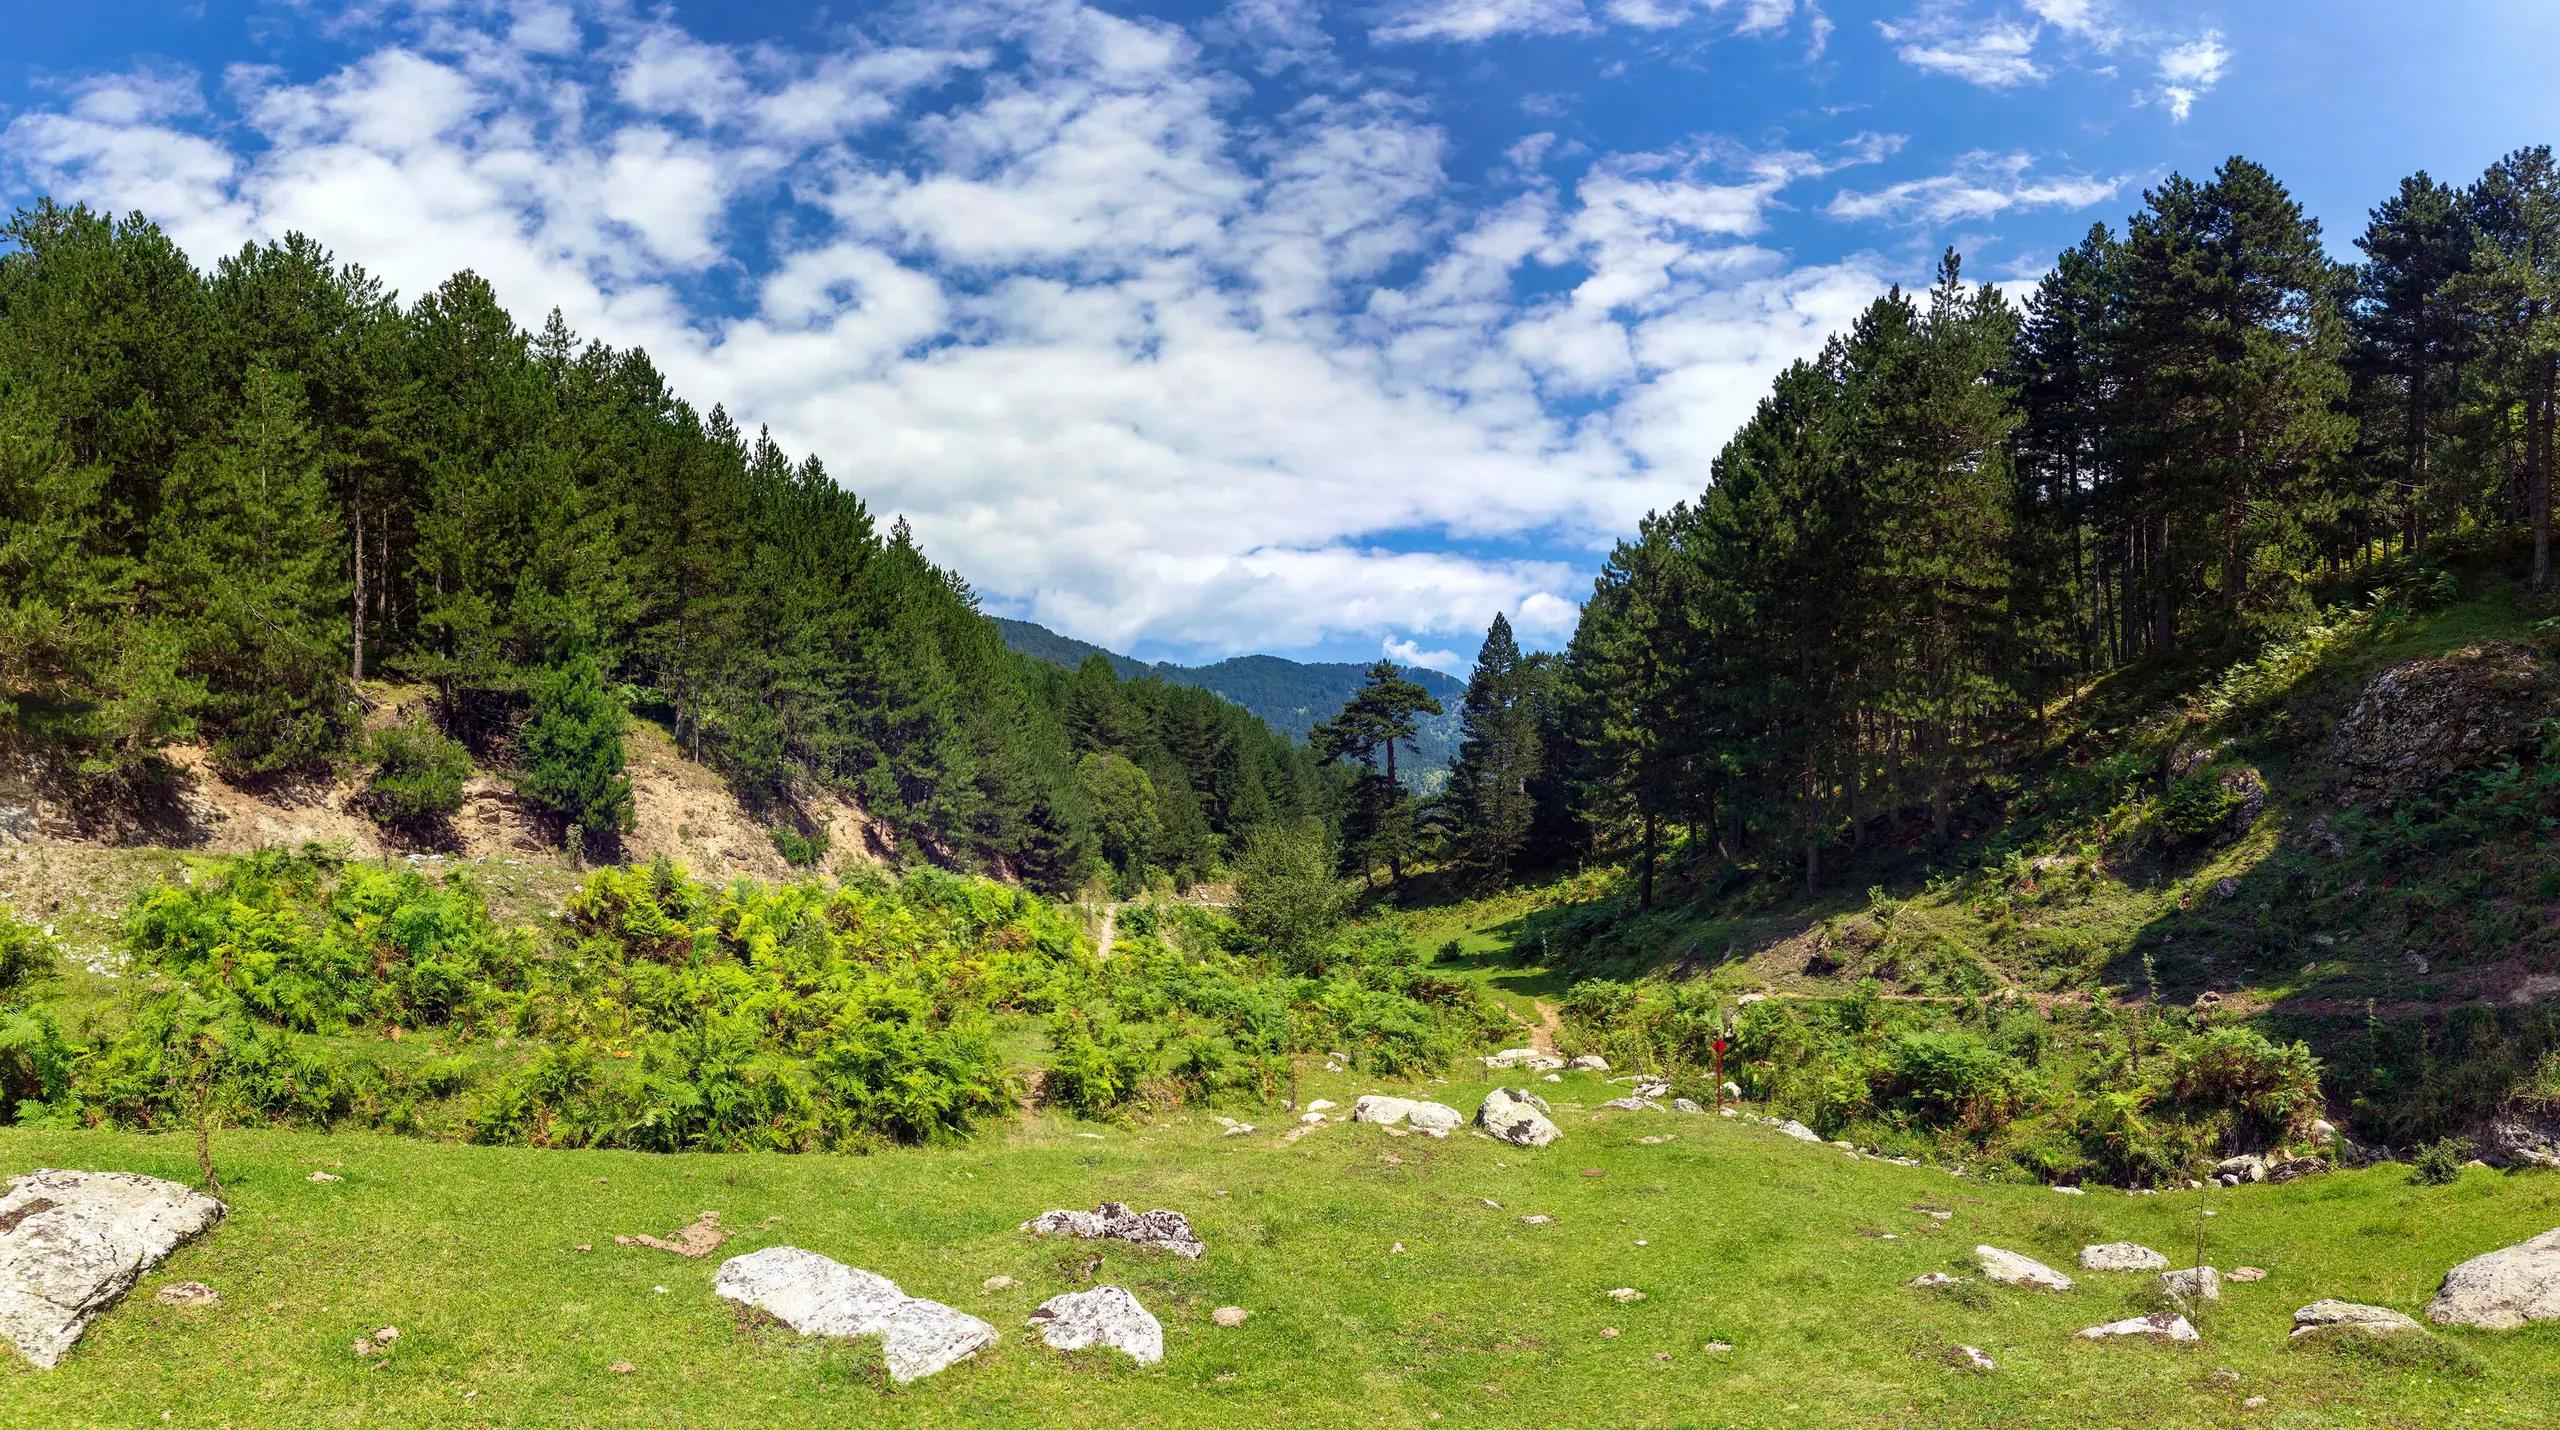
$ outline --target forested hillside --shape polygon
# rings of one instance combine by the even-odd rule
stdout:
[[[902,520],[886,527],[825,468],[672,393],[645,353],[577,340],[558,319],[525,333],[486,282],[467,272],[408,302],[302,237],[242,249],[203,274],[150,222],[43,204],[12,219],[0,257],[0,743],[92,803],[150,799],[174,777],[164,749],[201,740],[224,773],[246,779],[360,769],[379,817],[434,843],[473,760],[503,769],[570,845],[607,853],[633,816],[620,739],[627,711],[654,718],[770,817],[787,852],[827,838],[804,813],[808,790],[839,791],[940,861],[1010,872],[1044,887],[1204,871],[1261,822],[1330,819],[1331,794],[1310,755],[1223,702],[1156,687],[1078,689],[1012,655],[958,576],[929,562]],[[433,720],[365,731],[366,682],[384,677],[431,686]]]
[[[1169,662],[1148,663],[1061,635],[1035,623],[998,618],[996,624],[1010,647],[1022,654],[1073,668],[1098,654],[1125,680],[1150,675],[1174,684],[1205,689],[1236,703],[1275,730],[1294,739],[1309,740],[1318,724],[1333,717],[1350,701],[1367,676],[1367,667],[1343,662],[1307,663],[1269,655],[1237,656],[1205,666],[1185,666]],[[1418,719],[1402,768],[1405,780],[1423,793],[1435,791],[1457,750],[1459,725],[1455,704],[1464,687],[1451,677],[1426,667],[1404,666],[1399,672],[1441,702],[1446,711]]]

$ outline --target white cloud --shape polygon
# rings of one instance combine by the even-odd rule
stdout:
[[[2157,54],[2158,75],[2162,83],[2158,100],[2169,109],[2174,121],[2185,121],[2196,101],[2212,90],[2223,77],[2231,57],[2219,30],[2208,30],[2192,38],[2169,45]]]
[[[2027,10],[2062,33],[2085,39],[2102,49],[2111,48],[2123,38],[2123,30],[2112,17],[2112,6],[2105,0],[2025,0]]]
[[[1978,23],[1960,20],[1952,11],[1940,5],[1901,22],[1878,22],[1877,31],[1887,41],[1896,45],[1897,57],[1913,67],[1994,89],[2044,81],[2049,72],[2033,58],[2040,27],[2010,19],[1995,19]]]
[[[1407,0],[1390,11],[1387,20],[1370,31],[1371,42],[1381,44],[1421,41],[1473,42],[1505,35],[1554,35],[1586,32],[1595,28],[1582,0]]]
[[[1865,192],[1841,190],[1824,210],[1834,218],[1934,225],[1990,218],[2014,209],[2079,208],[2107,200],[2122,190],[2124,179],[2086,175],[2033,175],[2034,157],[2021,151],[2003,155],[1976,150],[1959,158],[1948,174],[1898,182]]]
[[[1382,642],[1382,651],[1391,660],[1408,667],[1425,667],[1463,678],[1469,669],[1469,662],[1452,649],[1424,649],[1415,641],[1390,637]]]

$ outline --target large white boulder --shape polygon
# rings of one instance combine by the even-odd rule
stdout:
[[[1159,1208],[1139,1214],[1123,1203],[1105,1201],[1092,1211],[1058,1209],[1022,1223],[1019,1229],[1037,1235],[1059,1235],[1085,1239],[1113,1239],[1166,1251],[1186,1259],[1197,1259],[1205,1253],[1205,1244],[1196,1236],[1184,1214]]]
[[[1464,1125],[1464,1117],[1457,1110],[1434,1102],[1372,1094],[1363,1096],[1355,1102],[1351,1120],[1390,1126],[1400,1123],[1435,1137],[1444,1137]]]
[[[2532,1322],[2560,1319],[2560,1228],[2515,1245],[2474,1258],[2448,1271],[2438,1295],[2425,1310],[2428,1318],[2438,1324],[2510,1329]]]
[[[2183,1302],[2218,1301],[2221,1297],[2221,1281],[2216,1269],[2208,1265],[2193,1268],[2165,1271],[2160,1274],[2160,1285],[2165,1294]]]
[[[1482,1060],[1484,1066],[1491,1070],[1506,1070],[1524,1068],[1539,1071],[1557,1070],[1566,1066],[1565,1059],[1528,1047],[1503,1050]]]
[[[2084,1270],[2121,1272],[2164,1271],[2169,1267],[2168,1258],[2154,1250],[2129,1241],[2085,1246],[2079,1254],[2079,1264]]]
[[[909,1296],[887,1278],[796,1247],[780,1246],[740,1256],[723,1263],[713,1284],[720,1296],[763,1310],[797,1332],[835,1338],[879,1336],[891,1378],[901,1384],[929,1376],[996,1343],[1000,1336],[989,1323],[939,1303]]]
[[[1487,1094],[1480,1105],[1475,1122],[1494,1137],[1518,1146],[1545,1147],[1562,1135],[1546,1114],[1547,1105],[1534,1095],[1518,1089],[1498,1088]]]
[[[1797,1121],[1789,1119],[1776,1123],[1776,1128],[1781,1134],[1797,1140],[1808,1142],[1819,1142],[1823,1140],[1819,1134]]]
[[[1976,1260],[1986,1278],[1994,1283],[2055,1291],[2070,1291],[2076,1284],[2068,1276],[2026,1256],[1987,1245],[1978,1245],[1975,1249]]]
[[[180,1245],[211,1228],[225,1214],[222,1202],[174,1182],[130,1173],[46,1169],[11,1179],[0,1201],[0,1332],[34,1367],[53,1368],[95,1318]]]
[[[1059,1295],[1043,1303],[1028,1319],[1050,1347],[1068,1352],[1099,1345],[1119,1350],[1141,1364],[1155,1364],[1163,1359],[1163,1332],[1160,1324],[1127,1289],[1114,1285],[1102,1285],[1087,1291]]]

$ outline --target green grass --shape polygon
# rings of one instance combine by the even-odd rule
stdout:
[[[2288,1349],[2291,1308],[2328,1295],[2418,1310],[2453,1262],[2560,1225],[2560,1178],[2469,1172],[2451,1187],[2416,1188],[2394,1167],[2224,1193],[2070,1197],[1860,1159],[1715,1117],[1589,1113],[1607,1089],[1578,1075],[1549,1086],[1566,1140],[1541,1152],[1333,1124],[1283,1148],[1280,1115],[1236,1139],[1196,1115],[1133,1130],[1039,1119],[960,1147],[856,1157],[671,1155],[461,1147],[367,1135],[225,1132],[216,1147],[233,1215],[142,1283],[53,1373],[0,1367],[0,1423],[593,1424],[1293,1424],[1857,1426],[2234,1423],[2244,1396],[2269,1397],[2253,1425],[2547,1423],[2560,1327],[2450,1335],[2448,1357],[2384,1357]],[[869,1343],[827,1343],[747,1324],[709,1290],[720,1257],[780,1242],[823,1252],[990,1319],[1005,1339],[986,1355],[912,1387],[889,1387]],[[2147,1277],[2090,1275],[2070,1294],[1908,1292],[1901,1283],[1992,1241],[2070,1269],[2082,1243],[2133,1238],[2187,1262],[2201,1225],[2210,1263],[2271,1270],[2201,1317],[2202,1347],[2080,1343],[2072,1330],[2148,1309]],[[1108,1354],[1062,1359],[1022,1325],[1036,1303],[1094,1280],[1129,1285],[1166,1325],[1166,1363],[1142,1370]],[[1186,1211],[1210,1248],[1201,1261],[1021,1236],[1016,1223],[1042,1210],[1110,1198]],[[0,1169],[97,1166],[192,1178],[182,1138],[0,1129]],[[615,1233],[667,1232],[710,1208],[738,1235],[701,1262],[612,1244]],[[153,1304],[153,1288],[183,1278],[212,1283],[222,1304],[193,1312]],[[402,1334],[380,1365],[351,1355],[349,1341],[383,1324]],[[2001,1368],[1978,1376],[1942,1364],[1955,1343],[1984,1347]],[[1362,1084],[1317,1076],[1301,1092],[1347,1104]],[[1487,1084],[1416,1088],[1470,1111]],[[1210,1324],[1225,1303],[1255,1313],[1238,1331]],[[1607,1300],[1618,1285],[1646,1292],[1638,1305]]]

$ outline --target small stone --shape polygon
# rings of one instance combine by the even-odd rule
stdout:
[[[1640,1145],[1663,1145],[1674,1139],[1671,1135],[1648,1135],[1637,1139]]]
[[[336,1183],[344,1180],[342,1176],[323,1171],[315,1170],[307,1176],[306,1181],[313,1183]]]
[[[1921,1274],[1905,1284],[1910,1289],[1933,1289],[1965,1284],[1969,1278],[1960,1277],[1945,1272],[1934,1271]]]
[[[2260,1281],[2268,1276],[2266,1269],[2252,1266],[2241,1266],[2233,1269],[2228,1275],[2227,1279],[2239,1283],[2248,1283]]]
[[[2183,1270],[2164,1271],[2159,1278],[2162,1290],[2171,1297],[2184,1301],[2218,1301],[2221,1297],[2220,1277],[2214,1267],[2202,1266]]]
[[[219,1294],[203,1282],[185,1281],[162,1287],[155,1294],[156,1303],[164,1305],[187,1307],[209,1306],[219,1302]]]
[[[1243,1308],[1232,1306],[1222,1306],[1213,1311],[1212,1318],[1216,1325],[1226,1328],[1240,1327],[1249,1317],[1251,1313]]]
[[[1706,1352],[1719,1354],[1731,1352],[1734,1348],[1732,1344],[1718,1340],[1711,1340],[1702,1347]]]
[[[1389,1254],[1405,1254],[1406,1248],[1401,1241],[1394,1241],[1389,1248]]]
[[[1820,1136],[1801,1123],[1791,1119],[1778,1123],[1776,1128],[1781,1134],[1800,1141],[1811,1142],[1821,1142]]]
[[[1606,1327],[1599,1332],[1600,1336],[1605,1339],[1617,1339],[1621,1334],[1618,1328],[1612,1327]]]
[[[2254,1410],[2264,1408],[2268,1403],[2267,1397],[2260,1395],[2252,1395],[2241,1401],[2243,1409]]]
[[[1225,1137],[1232,1137],[1252,1134],[1256,1129],[1254,1125],[1249,1123],[1237,1123],[1226,1128],[1221,1135]]]
[[[2086,1270],[2121,1272],[2166,1270],[2170,1263],[2162,1253],[2132,1242],[2116,1242],[2085,1246],[2079,1254],[2079,1265]]]
[[[1529,1214],[1521,1216],[1519,1220],[1522,1224],[1532,1226],[1543,1226],[1551,1224],[1554,1220],[1551,1216],[1544,1214]]]
[[[1606,1173],[1603,1169],[1595,1168],[1587,1168],[1580,1173],[1581,1177],[1594,1179],[1606,1177]]]
[[[2069,1291],[2075,1286],[2071,1278],[2031,1258],[1986,1245],[1975,1247],[1976,1260],[1985,1276],[1994,1283],[2055,1291]]]
[[[1622,1303],[1639,1302],[1646,1299],[1643,1292],[1629,1287],[1622,1287],[1609,1290],[1606,1294],[1611,1300]]]
[[[1950,1361],[1958,1367],[1981,1372],[1989,1372],[1996,1369],[1996,1362],[1980,1348],[1959,1344],[1950,1351]]]
[[[401,1333],[395,1326],[384,1326],[373,1332],[373,1340],[386,1345],[395,1341],[399,1338]]]
[[[580,1253],[591,1253],[594,1246],[590,1243],[580,1243],[573,1247],[574,1251]]]
[[[626,1360],[618,1360],[608,1367],[608,1372],[617,1375],[630,1375],[637,1369],[632,1363]]]
[[[982,1291],[993,1293],[1011,1289],[1016,1283],[1013,1277],[1000,1274],[987,1277],[982,1282]]]
[[[353,1355],[359,1358],[370,1358],[383,1348],[370,1338],[360,1336],[353,1340],[350,1348]]]
[[[1337,1105],[1328,1099],[1316,1099],[1306,1104],[1306,1111],[1316,1113],[1322,1113],[1333,1109]]]

